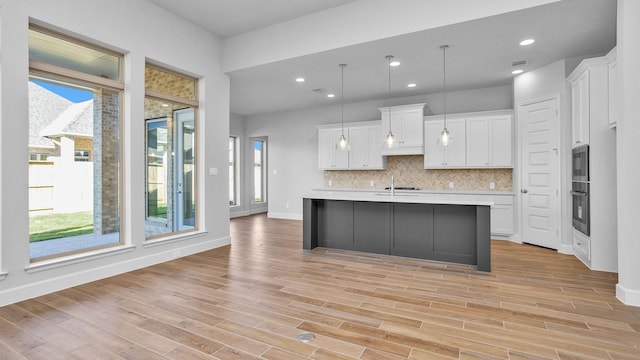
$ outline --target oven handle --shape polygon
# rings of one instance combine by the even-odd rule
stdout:
[[[571,191],[571,194],[574,195],[578,196],[585,197],[588,195],[586,194],[588,193],[584,192]]]

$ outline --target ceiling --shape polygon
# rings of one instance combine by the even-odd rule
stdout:
[[[446,62],[448,91],[480,88],[512,84],[513,61],[527,60],[522,70],[528,71],[562,59],[603,54],[615,46],[616,40],[616,0],[564,0],[559,2],[504,14],[337,49],[245,69],[229,72],[231,83],[231,113],[247,115],[335,104],[340,102],[340,63],[348,64],[344,71],[344,103],[435,93],[442,90],[443,55],[439,45],[448,44]],[[342,0],[185,0],[178,2],[167,0],[150,0],[221,37],[231,36],[328,8],[342,5],[352,1]],[[391,69],[391,95],[388,91],[389,81],[386,55],[393,55],[402,64]],[[533,45],[522,47],[518,42],[529,37],[537,39]],[[295,78],[301,76],[307,80],[303,83],[296,83]],[[334,99],[327,98],[327,93],[337,93]],[[413,89],[406,86],[411,82],[418,84]]]

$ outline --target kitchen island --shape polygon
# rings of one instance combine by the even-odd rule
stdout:
[[[303,249],[310,249],[320,247],[333,248],[475,265],[479,271],[491,271],[490,234],[490,209],[493,202],[469,200],[461,197],[405,192],[366,192],[334,191],[315,191],[303,198]]]

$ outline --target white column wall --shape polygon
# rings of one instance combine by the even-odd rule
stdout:
[[[94,0],[0,0],[0,134],[0,280],[0,306],[86,282],[110,276],[181,256],[229,244],[229,216],[227,184],[227,139],[229,132],[229,79],[221,70],[221,41],[209,33],[144,0],[135,1],[119,0],[106,1]],[[28,224],[28,26],[30,21],[38,23],[125,53],[125,83],[124,100],[121,107],[123,127],[122,187],[123,191],[121,220],[123,227],[121,236],[126,244],[116,251],[100,252],[84,258],[37,266],[29,263]],[[199,86],[202,102],[199,110],[198,147],[198,211],[200,231],[152,246],[145,243],[144,218],[144,66],[147,59],[200,78]],[[220,169],[218,176],[208,176],[211,166]]]
[[[618,0],[618,39],[617,56],[618,66],[621,72],[622,92],[622,116],[617,122],[617,140],[618,236],[618,283],[616,289],[616,297],[626,304],[640,306],[640,237],[638,229],[638,219],[640,219],[640,189],[638,185],[640,178],[640,148],[637,143],[640,135],[640,114],[637,108],[640,97],[640,1],[634,0]]]

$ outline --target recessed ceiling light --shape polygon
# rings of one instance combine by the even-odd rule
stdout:
[[[399,66],[400,64],[400,62],[398,61],[391,61],[389,65],[393,67]]]
[[[297,77],[295,81],[299,83],[305,82],[305,79],[301,77]]]
[[[331,93],[326,96],[329,98],[334,98],[335,96],[336,95]]]
[[[513,70],[512,73],[514,75],[520,74],[524,72],[523,71],[522,69],[515,69],[517,70]]]
[[[407,86],[407,87],[412,88],[418,86],[414,83],[409,83]]]
[[[520,42],[521,47],[522,46],[525,46],[533,44],[536,41],[533,39],[526,39]]]

